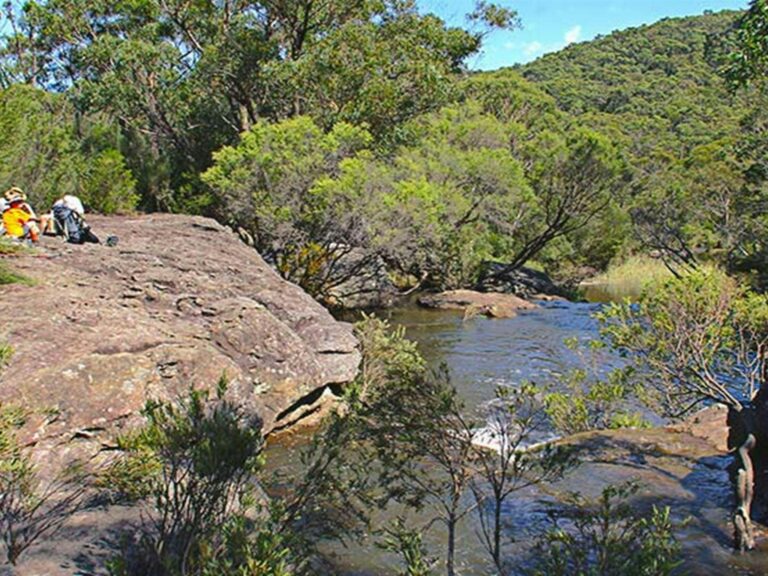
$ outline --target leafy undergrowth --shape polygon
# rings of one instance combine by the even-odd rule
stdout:
[[[30,248],[23,244],[12,240],[4,236],[0,236],[0,255],[15,255],[24,253],[30,251]]]
[[[35,283],[32,279],[20,274],[14,272],[8,268],[7,264],[0,262],[0,285],[6,285],[18,283],[28,285],[32,285]]]

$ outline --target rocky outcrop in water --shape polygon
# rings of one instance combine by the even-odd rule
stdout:
[[[470,290],[452,290],[436,294],[430,294],[422,296],[417,301],[422,307],[446,310],[463,310],[467,316],[483,315],[494,318],[514,318],[520,310],[536,309],[536,305],[511,294],[483,293]]]
[[[34,280],[33,287],[19,284],[2,287],[0,294],[0,315],[7,319],[4,336],[16,350],[0,381],[0,401],[21,404],[32,412],[24,437],[43,461],[50,454],[66,460],[72,451],[91,451],[109,443],[116,432],[137,419],[137,414],[148,398],[170,398],[190,387],[213,387],[223,374],[230,381],[228,395],[261,417],[265,433],[283,428],[318,410],[334,389],[355,377],[360,355],[350,326],[335,321],[328,312],[300,289],[282,280],[257,254],[228,229],[206,218],[157,214],[151,216],[90,219],[98,235],[117,234],[118,246],[67,244],[56,238],[44,238],[39,251],[13,258],[9,265]]]
[[[564,296],[563,292],[549,277],[546,273],[524,267],[504,272],[504,265],[497,263],[489,263],[478,283],[477,290],[484,292],[495,292],[511,294],[527,299],[543,299],[542,296],[559,297]]]

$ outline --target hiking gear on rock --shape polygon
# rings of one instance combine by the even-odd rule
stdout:
[[[54,220],[59,232],[63,234],[68,242],[76,244],[82,244],[87,242],[94,243],[100,243],[99,239],[93,233],[80,215],[74,210],[64,205],[57,202],[58,205],[54,205],[53,210]]]
[[[84,216],[84,207],[80,199],[73,195],[65,195],[54,203],[54,207],[61,205],[74,211],[81,216]]]

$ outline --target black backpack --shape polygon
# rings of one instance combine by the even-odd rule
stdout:
[[[69,243],[82,244],[88,242],[95,243],[99,243],[99,239],[95,236],[83,219],[78,213],[65,206],[62,205],[53,207],[53,215],[59,232],[63,234]]]

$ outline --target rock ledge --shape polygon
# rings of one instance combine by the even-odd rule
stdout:
[[[536,305],[512,294],[492,293],[483,293],[470,290],[453,290],[440,293],[427,295],[419,298],[418,303],[427,308],[464,310],[466,315],[483,315],[494,318],[512,318],[516,316],[518,311],[536,309]]]
[[[223,373],[229,379],[232,399],[261,416],[265,433],[282,428],[318,409],[330,390],[354,378],[360,357],[350,325],[336,322],[325,309],[297,287],[282,280],[255,251],[242,243],[232,231],[206,218],[157,214],[137,217],[91,217],[92,228],[99,236],[118,235],[120,244],[112,248],[101,245],[69,245],[56,238],[44,238],[36,253],[8,259],[13,269],[34,279],[34,286],[13,285],[0,288],[0,316],[10,320],[3,335],[16,350],[0,381],[0,401],[19,403],[34,412],[25,431],[28,443],[64,458],[72,440],[86,438],[96,444],[109,442],[111,435],[134,419],[147,398],[170,398],[190,387],[213,387]]]

